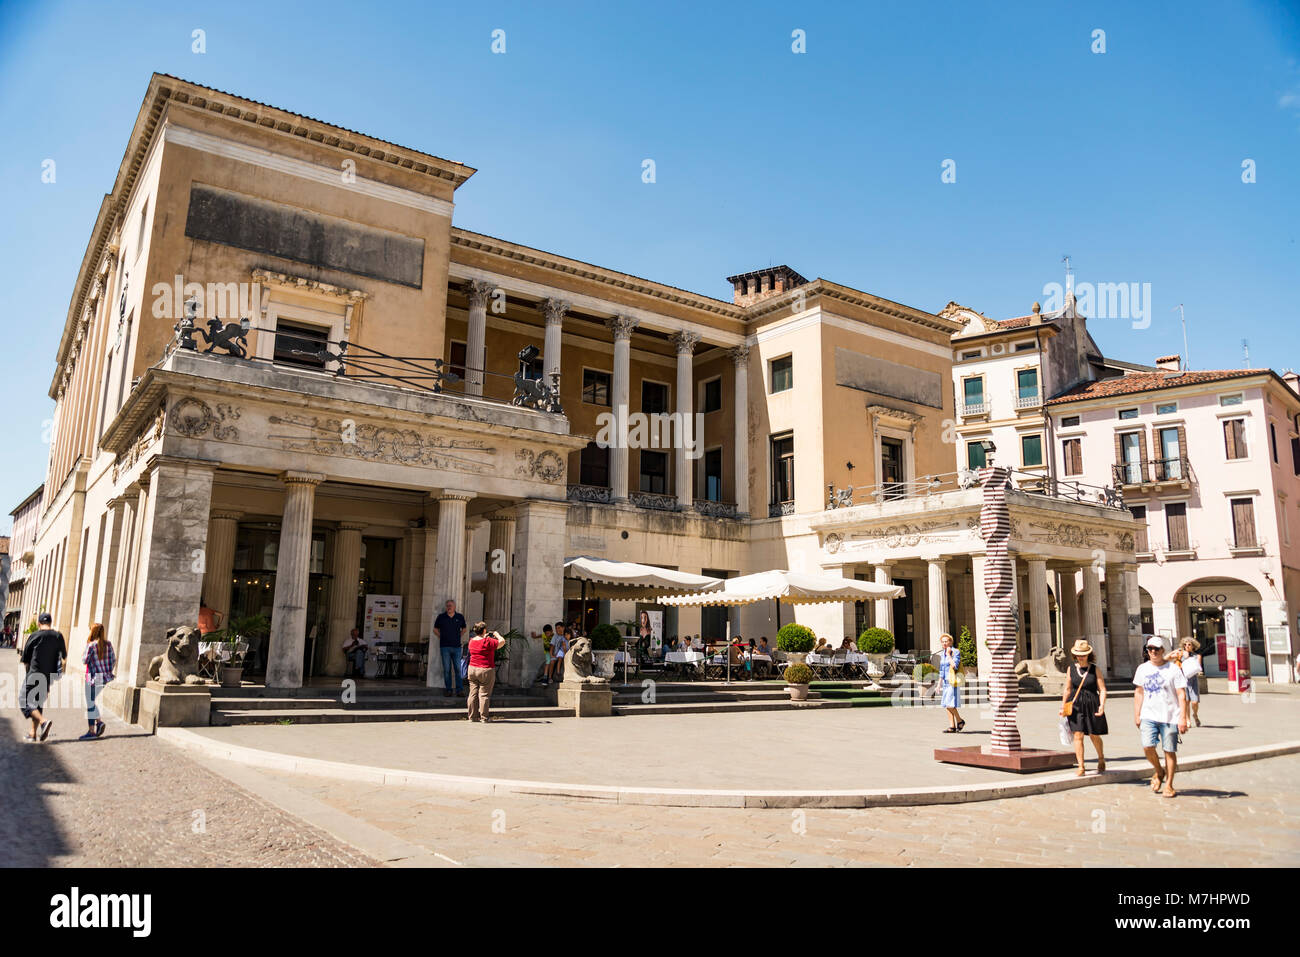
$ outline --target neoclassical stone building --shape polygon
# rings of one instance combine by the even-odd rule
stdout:
[[[127,708],[169,626],[196,620],[202,605],[223,616],[268,615],[272,632],[254,668],[272,687],[298,687],[307,676],[342,673],[341,640],[364,620],[366,595],[400,596],[400,641],[418,645],[448,596],[472,617],[529,632],[567,613],[563,559],[585,553],[725,576],[784,566],[860,572],[824,548],[828,487],[884,488],[889,503],[952,469],[953,448],[942,437],[953,410],[951,337],[959,323],[782,266],[731,276],[732,299],[716,299],[453,226],[454,193],[475,173],[470,167],[165,75],[153,76],[112,190],[103,200],[73,292],[50,392],[58,404],[35,565],[75,654],[91,621],[105,622],[122,661],[116,693]],[[666,611],[669,632],[723,634],[725,611]],[[855,612],[830,606],[797,613],[835,638]],[[731,611],[733,631],[771,634],[770,609]],[[900,618],[900,646],[928,647],[933,628]],[[634,605],[599,606],[607,619],[633,618]],[[428,681],[442,678],[432,655]]]

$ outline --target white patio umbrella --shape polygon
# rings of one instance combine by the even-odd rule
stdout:
[[[580,556],[566,561],[564,568],[564,579],[581,582],[584,598],[588,591],[592,596],[622,599],[651,598],[665,592],[678,593],[692,593],[720,588],[723,583],[722,579],[632,562],[622,562],[599,558]]]

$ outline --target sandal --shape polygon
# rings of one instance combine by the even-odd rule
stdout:
[[[955,729],[959,732],[963,730],[966,723],[963,718],[963,720],[959,720]]]
[[[957,729],[952,727],[948,727],[950,728],[943,729],[943,733],[956,733]]]
[[[1161,792],[1163,797],[1168,798],[1174,798],[1177,796],[1177,792],[1170,787],[1167,787]]]
[[[1086,772],[1085,766],[1080,765],[1076,772],[1076,776],[1084,776]]]
[[[1151,784],[1151,790],[1154,792],[1159,792],[1164,782],[1166,776],[1162,773],[1152,775]]]
[[[1097,770],[1099,774],[1105,772],[1106,764],[1105,759],[1098,759]]]

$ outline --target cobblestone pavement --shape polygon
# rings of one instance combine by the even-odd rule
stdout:
[[[229,866],[371,866],[376,861],[316,828],[308,825],[207,770],[157,739],[106,715],[109,728],[104,738],[83,743],[74,739],[86,730],[83,709],[62,706],[46,712],[54,721],[51,737],[42,745],[23,742],[28,726],[16,706],[15,684],[20,669],[13,651],[0,651],[0,866],[216,867]]]
[[[270,789],[310,799],[442,859],[469,866],[532,865],[589,866],[799,866],[882,865],[905,866],[1300,866],[1300,808],[1292,798],[1300,784],[1300,756],[1288,756],[1179,774],[1177,799],[1156,797],[1144,783],[1120,784],[958,806],[807,811],[664,807],[436,794],[423,790],[319,779],[280,772],[239,770],[257,775]]]

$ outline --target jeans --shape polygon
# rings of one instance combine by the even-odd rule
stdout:
[[[359,676],[364,676],[366,660],[366,649],[360,648],[350,653],[352,665]]]
[[[87,721],[99,721],[101,717],[98,706],[97,699],[104,686],[102,678],[86,679],[85,686]]]
[[[464,682],[460,675],[459,668],[461,650],[459,646],[445,647],[440,647],[445,691],[452,692],[453,675],[454,677],[456,694],[464,693]]]

